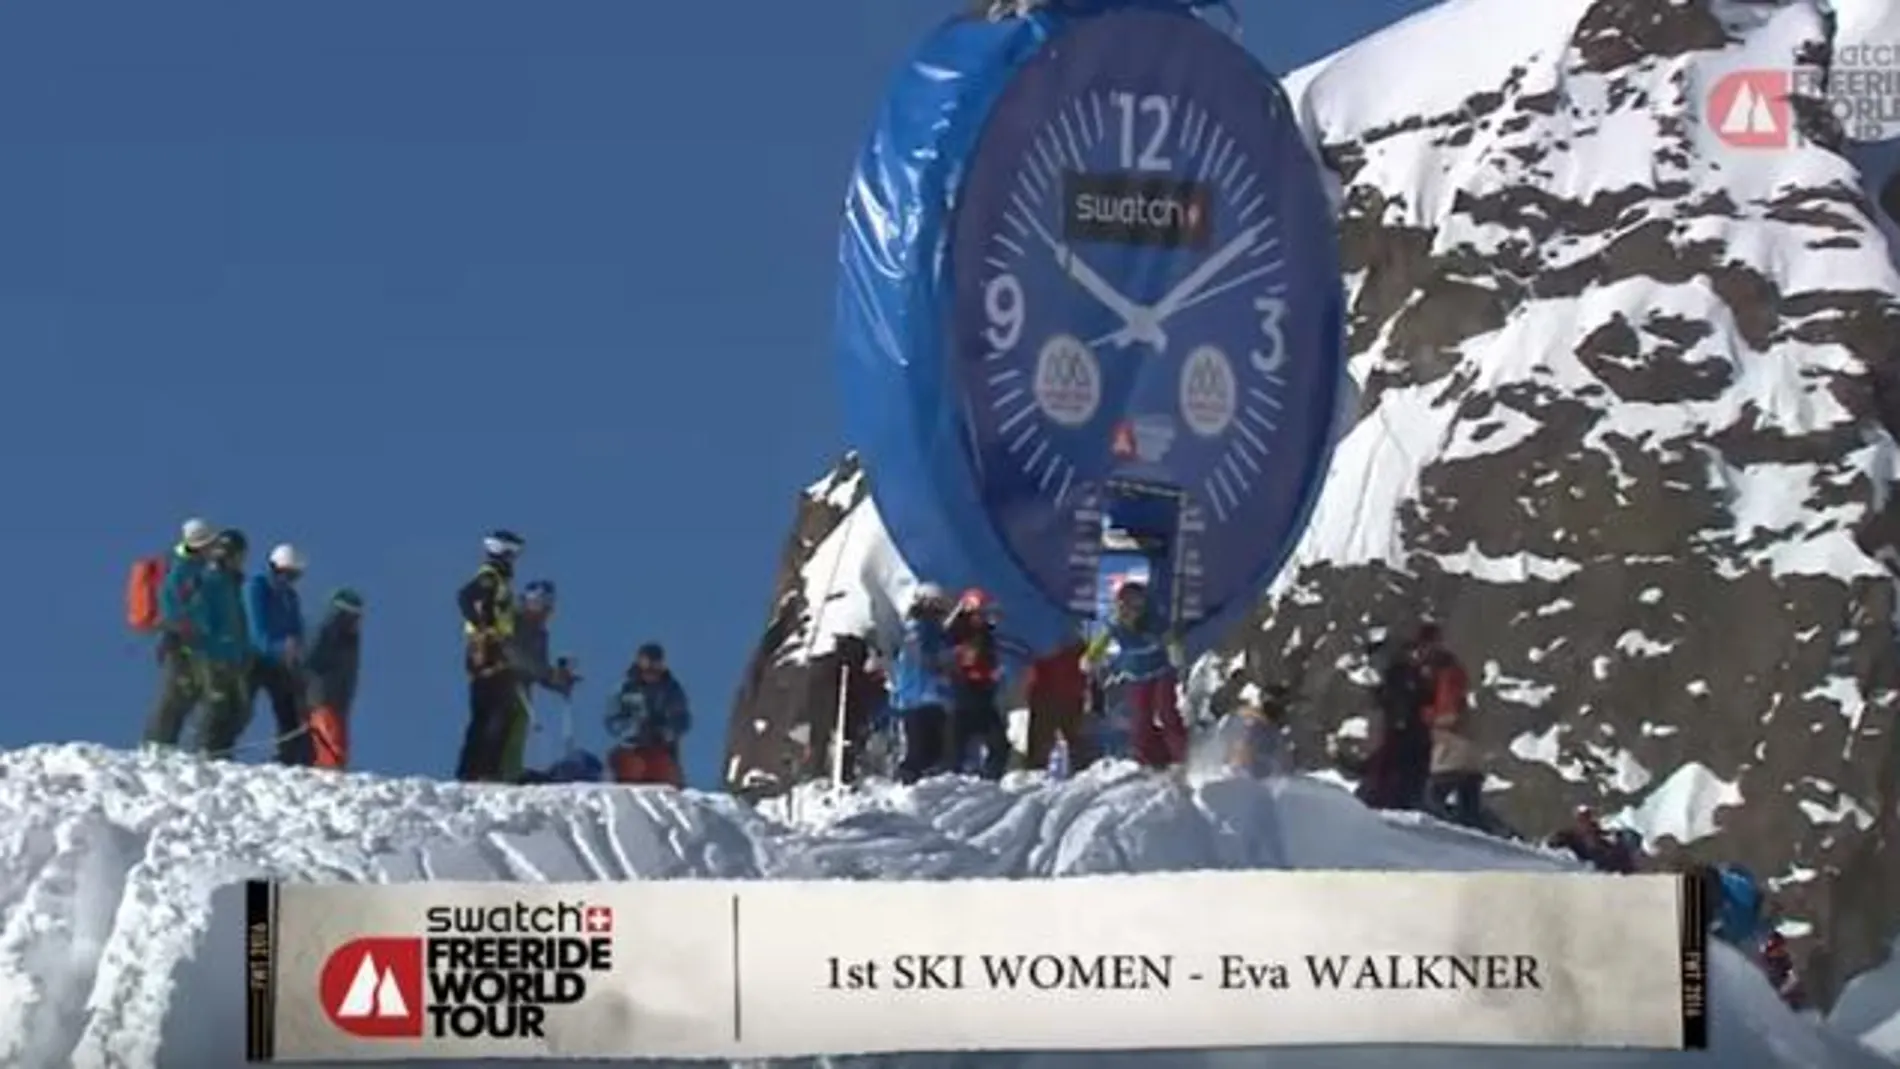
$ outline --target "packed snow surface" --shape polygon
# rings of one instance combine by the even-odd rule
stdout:
[[[1525,870],[1564,868],[1561,860],[1438,825],[1384,820],[1335,787],[1313,781],[1173,780],[1110,764],[1061,785],[1024,775],[999,786],[955,778],[834,798],[808,791],[756,810],[729,796],[614,786],[505,788],[206,763],[171,754],[128,754],[87,746],[52,746],[0,753],[0,1065],[21,1069],[173,1066],[200,1069],[239,1065],[242,1059],[241,880],[252,876],[368,883],[438,879],[548,881],[695,878],[940,879],[1235,868]],[[1040,1066],[1328,1067],[1389,1065],[1402,1056],[1411,1069],[1514,1069],[1524,1066],[1841,1068],[1886,1065],[1871,1052],[1790,1013],[1743,960],[1719,948],[1712,961],[1714,1045],[1711,1055],[1499,1049],[1306,1048],[1248,1052],[983,1056],[983,1065]],[[914,1067],[965,1065],[968,1055],[833,1059],[837,1063]]]

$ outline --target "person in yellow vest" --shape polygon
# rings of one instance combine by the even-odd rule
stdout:
[[[467,782],[514,782],[522,770],[505,768],[509,738],[529,714],[510,655],[516,611],[513,583],[515,562],[526,547],[524,538],[508,530],[496,530],[484,538],[484,561],[472,578],[459,590],[457,600],[462,618],[465,640],[465,666],[469,679],[469,717],[456,772],[457,779]]]

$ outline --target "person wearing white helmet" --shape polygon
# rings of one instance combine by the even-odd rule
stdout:
[[[511,736],[529,715],[509,653],[516,627],[516,600],[513,584],[516,562],[525,549],[525,539],[511,530],[497,529],[482,539],[484,558],[475,575],[458,591],[457,602],[462,617],[465,647],[465,669],[469,678],[469,718],[457,764],[457,779],[467,782],[510,782],[519,775],[520,769],[505,769]]]
[[[188,650],[194,660],[203,712],[195,724],[193,748],[212,759],[228,758],[248,719],[251,668],[254,657],[245,599],[245,563],[249,543],[243,531],[235,528],[221,529],[204,552],[204,565],[195,575],[195,593],[190,600]]]
[[[157,635],[155,652],[161,674],[158,698],[145,726],[144,741],[150,744],[174,746],[179,743],[188,713],[199,703],[202,689],[198,664],[190,653],[191,619],[199,588],[198,577],[204,567],[208,551],[217,538],[217,529],[205,519],[192,517],[182,523],[178,540],[168,554],[149,556],[134,563],[127,590],[127,620],[133,631]]]
[[[276,545],[268,555],[265,569],[248,580],[245,590],[246,612],[254,654],[243,714],[247,727],[259,691],[263,693],[271,705],[277,733],[276,757],[281,764],[299,766],[311,764],[313,754],[307,730],[304,696],[303,659],[306,623],[297,586],[307,567],[303,553],[290,543]]]

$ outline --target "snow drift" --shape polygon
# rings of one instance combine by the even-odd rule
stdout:
[[[236,882],[249,877],[367,882],[449,879],[542,881],[692,878],[955,878],[1221,868],[1560,869],[1564,862],[1441,826],[1388,822],[1322,782],[1212,780],[1187,787],[1110,765],[1064,785],[1023,777],[1004,786],[944,779],[910,789],[876,788],[837,800],[803,791],[756,809],[730,797],[644,788],[498,788],[206,763],[177,756],[59,745],[0,754],[0,1064],[25,1069],[173,1066],[200,1069],[240,1064],[242,1056],[242,902]],[[1862,1067],[1882,1064],[1874,1055],[1788,1012],[1746,962],[1723,950],[1713,960],[1712,1055],[1499,1050],[1290,1049],[1204,1054],[984,1056],[985,1065],[1383,1066],[1402,1054],[1415,1069],[1550,1066]],[[947,1056],[832,1060],[910,1066],[958,1064]]]

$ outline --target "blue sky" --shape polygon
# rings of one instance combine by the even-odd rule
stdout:
[[[876,0],[719,4],[405,0],[401,3],[78,5],[33,0],[0,7],[0,495],[9,503],[0,532],[13,597],[0,629],[8,686],[0,742],[137,742],[155,685],[149,644],[124,629],[121,594],[130,561],[164,547],[187,514],[244,527],[258,546],[293,540],[311,557],[310,592],[354,584],[369,600],[365,676],[353,729],[358,765],[397,774],[446,775],[466,716],[453,592],[477,562],[481,534],[502,525],[528,536],[523,578],[554,577],[564,594],[555,637],[589,676],[575,701],[584,741],[598,742],[599,707],[639,642],[662,639],[700,718],[688,765],[695,784],[715,785],[727,707],[762,624],[795,496],[842,447],[829,355],[836,224],[845,179],[886,77],[919,36],[962,0]],[[1278,70],[1313,59],[1422,4],[1414,0],[1337,0],[1313,5],[1241,0],[1247,42]],[[262,701],[249,739],[263,740],[270,717]]]

